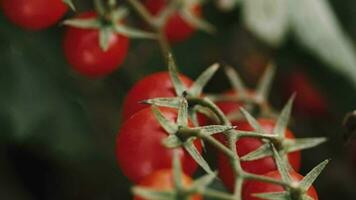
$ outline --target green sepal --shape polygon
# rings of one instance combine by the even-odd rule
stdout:
[[[299,183],[299,187],[303,189],[301,190],[307,191],[326,166],[328,164],[329,160],[326,160],[322,162],[310,171]]]
[[[290,139],[284,139],[283,144],[284,150],[287,152],[292,152],[307,149],[317,146],[327,141],[327,138],[322,137],[318,137],[316,138],[308,138]]]
[[[252,194],[252,196],[267,200],[291,200],[289,192],[284,191],[282,192],[274,192],[264,193],[260,193]]]
[[[66,5],[74,11],[77,9],[75,7],[72,0],[62,0]]]
[[[292,180],[289,173],[289,163],[287,163],[288,161],[282,159],[282,158],[273,145],[272,144],[272,148],[276,165],[277,165],[277,168],[280,173],[281,177],[282,180],[288,183],[291,183],[292,181]]]
[[[176,189],[178,189],[178,191],[183,188],[182,178],[183,180],[182,173],[182,167],[180,162],[179,153],[177,150],[174,150],[173,155],[173,164],[172,162],[173,170],[173,181]]]
[[[174,108],[178,109],[179,107],[180,102],[180,98],[178,97],[164,97],[160,98],[154,98],[146,100],[141,101],[140,103],[148,104],[158,106],[165,107]]]
[[[241,107],[240,110],[243,115],[246,119],[253,129],[259,132],[264,132],[258,122],[248,111]]]
[[[177,136],[172,134],[173,135],[170,135],[162,140],[162,143],[165,147],[170,148],[177,148],[182,146],[183,144],[183,143]]]
[[[204,31],[211,34],[216,32],[216,28],[211,24],[200,17],[193,14],[191,10],[191,8],[185,8],[180,11],[181,16],[184,20],[186,22],[192,26],[196,28]]]
[[[144,187],[136,186],[132,188],[132,192],[136,195],[142,197],[146,199],[163,200],[175,200],[175,197],[176,195],[174,191],[157,191],[153,189]]]
[[[209,136],[217,133],[221,133],[230,130],[237,128],[234,126],[218,125],[209,125],[207,126],[203,126],[199,127],[191,128],[191,130],[195,130],[200,131],[202,136]]]
[[[185,149],[198,164],[206,173],[210,174],[214,173],[210,167],[209,165],[196,148],[192,140],[188,140],[183,144]]]
[[[111,21],[115,24],[119,22],[123,19],[129,15],[129,10],[125,7],[119,7],[115,9],[110,12]]]
[[[148,32],[141,30],[136,29],[128,26],[126,26],[122,24],[115,24],[114,29],[116,33],[123,35],[130,38],[134,38],[151,39],[157,39],[157,35],[154,33]]]
[[[200,96],[204,88],[208,82],[216,72],[219,68],[219,64],[215,63],[205,70],[196,80],[193,84],[188,91],[188,93],[192,96],[196,97]]]
[[[78,28],[87,29],[99,29],[101,27],[101,23],[99,19],[97,18],[81,19],[78,18],[74,19],[68,19],[63,21],[62,24],[65,25],[74,27]]]
[[[168,56],[168,67],[171,80],[175,90],[177,96],[179,96],[183,95],[184,91],[187,91],[186,87],[183,84],[179,77],[179,75],[176,64],[171,53]]]
[[[272,156],[273,154],[272,150],[271,152],[271,147],[269,143],[266,143],[255,150],[241,157],[241,161],[252,161],[260,159],[268,156]]]
[[[100,0],[94,0],[94,6],[96,11],[99,15],[100,16],[105,16],[106,10],[106,6],[104,5],[104,1]]]
[[[277,120],[276,125],[273,131],[273,133],[279,136],[280,137],[284,137],[284,134],[288,125],[291,113],[293,102],[295,98],[295,94],[293,94],[290,98],[287,103],[282,110]]]
[[[100,46],[103,51],[107,51],[109,47],[109,43],[111,35],[113,34],[112,31],[111,27],[109,26],[104,26],[106,27],[101,27],[99,30],[99,42]]]
[[[165,117],[161,112],[157,106],[151,106],[152,111],[155,117],[164,130],[169,134],[175,134],[178,130],[178,126],[166,118]]]
[[[187,100],[183,97],[181,97],[180,100],[180,102],[178,110],[177,123],[178,127],[187,127],[188,125],[188,104]]]
[[[240,76],[232,67],[228,66],[226,67],[225,68],[225,73],[227,76],[231,84],[237,95],[238,95],[242,98],[245,98],[247,94],[247,91],[243,81],[242,80]]]
[[[267,100],[271,89],[275,74],[276,68],[274,64],[270,63],[266,69],[261,79],[260,79],[256,89],[256,93],[257,97],[258,98],[263,101]]]

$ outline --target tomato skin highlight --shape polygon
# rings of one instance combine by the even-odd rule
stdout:
[[[328,103],[326,99],[314,85],[313,83],[305,73],[300,71],[297,71],[288,76],[288,77],[285,81],[285,95],[287,99],[294,93],[296,93],[296,97],[294,103],[294,108],[297,114],[303,115],[316,116],[323,116],[328,113]]]
[[[269,183],[250,180],[251,181],[247,181],[243,189],[243,194],[242,192],[243,198],[245,200],[261,200],[263,199],[259,198],[252,196],[252,194],[260,193],[279,192],[285,191],[283,187],[281,186]],[[265,174],[264,175],[264,176],[276,179],[281,180],[280,172],[276,171],[272,171]],[[308,189],[307,193],[312,199],[317,200],[318,200],[318,196],[316,191],[314,187],[312,186]],[[301,181],[304,177],[296,172],[292,171],[291,170],[290,174],[293,181]]]
[[[4,15],[13,23],[25,29],[34,31],[44,29],[49,27],[57,23],[64,15],[67,12],[68,8],[66,4],[64,4],[62,0],[3,0],[0,2],[3,10]]]
[[[127,120],[132,115],[138,111],[145,108],[150,106],[138,102],[145,100],[160,97],[175,97],[176,95],[175,91],[168,72],[157,72],[145,77],[135,84],[131,90],[128,93],[125,98],[123,105],[123,120]],[[184,85],[187,87],[191,86],[193,82],[191,79],[181,74],[179,76]]]
[[[241,162],[241,166],[245,171],[256,174],[264,174],[270,171],[273,171],[277,169],[276,165],[274,161],[273,157],[267,157],[252,161],[247,161]],[[229,160],[225,155],[220,152],[218,155],[218,160],[219,176],[229,190],[233,190],[234,186],[234,180],[235,180],[231,166]],[[263,143],[260,139],[254,138],[240,138],[236,143],[237,148],[237,152],[239,156],[243,156],[250,152],[255,150],[260,147]],[[300,167],[301,160],[301,156],[300,151],[296,151],[288,154],[288,160],[292,167],[295,171],[299,171]],[[272,133],[274,127],[276,122],[274,120],[264,119],[257,119],[262,128],[268,133]],[[239,121],[237,122],[233,122],[233,125],[237,126],[237,130],[254,131],[247,121]],[[294,139],[294,135],[290,130],[286,130],[285,136],[290,139]],[[217,139],[226,144],[225,139],[220,134]]]
[[[163,190],[165,191],[174,188],[173,174],[172,169],[162,169],[156,171],[142,179],[139,183],[138,186],[145,187],[152,189],[159,190]],[[187,176],[186,174],[182,174],[182,180],[183,186],[191,186],[193,182],[191,177]],[[193,200],[203,200],[202,196],[197,194],[197,195],[192,196],[188,199]],[[135,195],[134,200],[146,200],[146,199],[136,196]]]
[[[116,155],[119,165],[126,176],[132,181],[136,183],[149,174],[158,169],[171,168],[173,153],[173,149],[166,148],[162,143],[162,139],[166,138],[168,135],[159,124],[152,112],[151,108],[147,108],[140,111],[135,114],[123,124],[118,134],[116,142]],[[182,148],[177,148],[184,172],[189,175],[193,174],[197,168],[197,164],[189,154]],[[160,109],[164,116],[174,123],[177,117],[177,112],[175,109],[167,108],[160,108]],[[199,152],[202,152],[201,142],[196,139],[194,143]]]
[[[164,31],[167,38],[170,43],[176,43],[184,41],[191,37],[195,32],[196,28],[191,25],[182,18],[179,12],[176,12],[171,15],[164,26]],[[167,6],[168,2],[167,0],[145,0],[144,3],[146,7],[150,12],[152,15],[156,16]],[[201,6],[199,5],[196,5],[192,6],[191,11],[195,15],[199,17],[201,16]]]
[[[129,39],[125,36],[118,34],[112,33],[109,42],[109,46],[106,51],[102,50],[99,44],[99,30],[95,29],[84,29],[73,27],[68,27],[65,34],[64,39],[64,52],[67,59],[69,63],[73,68],[76,71],[83,75],[90,77],[98,77],[106,75],[114,71],[123,63],[126,56],[129,45]],[[96,17],[96,13],[92,12],[85,12],[77,17],[83,19]]]

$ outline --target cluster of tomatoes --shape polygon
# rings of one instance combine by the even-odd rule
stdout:
[[[168,72],[158,72],[148,76],[136,83],[127,95],[124,102],[122,117],[124,121],[118,134],[116,142],[116,152],[118,163],[124,174],[134,183],[142,186],[160,190],[170,189],[174,187],[173,176],[171,171],[172,163],[173,150],[166,147],[162,144],[162,140],[167,137],[167,134],[155,117],[149,105],[138,103],[144,100],[160,97],[175,97],[176,95],[170,76]],[[281,178],[274,160],[271,156],[252,161],[245,161],[241,162],[242,168],[247,172],[258,174],[277,179]],[[268,183],[250,180],[244,184],[243,195],[243,200],[256,200],[261,199],[250,195],[256,193],[285,191],[282,186],[275,185]],[[229,161],[225,154],[215,149],[218,154],[217,163],[219,176],[227,188],[233,192],[235,181],[234,174]],[[184,148],[179,147],[179,156],[184,174],[184,182],[188,187],[191,183],[191,177],[198,167],[196,163]],[[254,138],[240,138],[236,143],[238,156],[243,156],[261,147],[264,143],[262,139]],[[299,151],[295,151],[288,154],[288,160],[293,169],[290,172],[293,181],[300,181],[303,177],[297,173],[300,168],[301,156]],[[235,102],[217,102],[216,105],[227,115],[238,110],[242,104]],[[276,120],[262,118],[257,120],[266,133],[271,133],[276,125]],[[176,121],[177,115],[177,110],[172,108],[159,107],[160,110],[164,116],[172,122]],[[252,131],[253,129],[247,121],[241,120],[231,122],[237,126],[239,130]],[[192,85],[193,81],[181,73],[179,77],[182,83],[188,88]],[[310,187],[307,194],[314,199],[318,199],[317,195],[314,188]],[[201,141],[195,140],[195,147],[202,155],[202,148]],[[285,137],[290,139],[294,138],[293,132],[287,129],[285,132]],[[221,134],[217,134],[215,138],[222,143],[226,144],[225,138]],[[190,199],[203,199],[198,194]],[[210,123],[205,119],[201,119],[199,123]],[[191,122],[188,126],[193,126]],[[135,197],[137,200],[142,198]]]
[[[116,33],[111,35],[108,42],[108,48],[104,51],[99,44],[99,39],[100,29],[84,28],[68,26],[65,33],[63,45],[64,45],[64,52],[68,62],[73,68],[76,71],[83,75],[91,77],[100,77],[108,74],[116,70],[124,61],[127,55],[130,39],[125,35]],[[59,23],[59,22],[68,11],[68,7],[63,0],[2,0],[1,5],[4,15],[13,23],[27,30],[42,30]],[[178,11],[170,15],[163,27],[165,35],[168,41],[172,43],[184,41],[193,35],[197,28],[188,23],[182,18]],[[168,0],[145,0],[143,4],[152,15],[157,15],[167,6]],[[77,19],[91,19],[99,17],[95,10],[78,14]],[[200,14],[200,5],[192,6],[192,13],[198,17]],[[125,22],[116,22],[120,24]]]

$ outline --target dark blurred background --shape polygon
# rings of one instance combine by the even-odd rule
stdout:
[[[31,200],[58,199],[77,200],[81,199],[96,200],[130,199],[130,185],[117,166],[114,153],[115,137],[120,126],[121,108],[124,96],[135,82],[151,72],[166,70],[158,45],[151,41],[141,40],[133,40],[125,63],[114,73],[102,79],[90,79],[73,72],[64,57],[62,47],[63,26],[56,26],[44,31],[36,32],[25,31],[9,23],[0,11],[0,200]],[[248,31],[241,22],[241,8],[229,13],[219,12],[211,2],[203,8],[209,21],[218,27],[219,32],[213,36],[200,32],[188,41],[174,45],[174,51],[181,71],[194,78],[208,66],[217,61],[235,66],[249,85],[253,87],[268,61],[274,60],[278,68],[271,97],[272,104],[277,108],[281,108],[285,100],[284,86],[287,79],[297,71],[308,77],[313,86],[326,102],[327,114],[314,115],[301,111],[296,111],[291,126],[297,137],[324,136],[329,138],[328,142],[314,149],[303,151],[303,162],[302,175],[327,157],[333,160],[315,184],[321,199],[356,199],[356,165],[352,161],[356,154],[352,139],[346,142],[344,138],[345,131],[341,124],[346,113],[356,108],[356,90],[351,81],[327,67],[317,58],[303,48],[290,36],[280,48],[270,48]],[[354,45],[356,41],[356,2],[352,0],[332,0],[330,2],[342,26]],[[219,71],[207,88],[207,92],[218,92],[231,88],[223,73]],[[78,11],[90,9],[92,4],[77,0]],[[70,12],[67,17],[74,15]]]

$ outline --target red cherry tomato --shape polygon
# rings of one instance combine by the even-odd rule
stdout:
[[[122,64],[126,56],[129,45],[129,39],[123,35],[117,34],[112,34],[109,40],[109,46],[106,51],[102,50],[99,44],[99,30],[95,29],[84,29],[73,27],[68,27],[65,35],[64,42],[64,49],[65,55],[68,61],[73,68],[80,73],[87,76],[91,77],[95,77],[102,76],[108,74],[112,72],[119,67],[120,64]],[[96,17],[96,13],[92,12],[81,13],[78,18],[92,18]]]
[[[147,108],[138,112],[125,122],[121,128],[118,135],[116,145],[116,154],[119,165],[127,177],[131,180],[136,183],[141,179],[156,170],[166,168],[170,168],[171,166],[173,154],[173,150],[163,146],[162,139],[166,138],[169,135],[163,130],[152,112],[151,108]],[[196,170],[197,166],[196,162],[192,158],[183,148],[179,148],[180,157],[184,172],[190,175]],[[173,122],[177,117],[177,112],[175,109],[165,108],[160,108],[160,109],[164,116]],[[201,152],[201,142],[197,139],[195,143],[198,150]]]
[[[270,171],[276,170],[277,168],[273,158],[271,157],[266,157],[261,159],[250,161],[241,162],[242,167],[245,171],[256,174],[264,174]],[[220,153],[218,155],[218,161],[219,175],[228,189],[232,190],[234,187],[234,178],[232,169],[229,160],[224,154]],[[255,150],[260,147],[263,143],[260,139],[252,138],[240,138],[236,143],[237,148],[237,152],[239,156],[243,156]],[[294,170],[299,171],[301,158],[300,151],[296,151],[288,154],[289,163],[290,163]],[[273,129],[275,126],[275,121],[267,119],[259,119],[258,121],[262,128],[268,133],[272,133]],[[240,121],[238,122],[233,122],[233,125],[237,126],[237,130],[254,131],[247,121]],[[294,139],[294,135],[290,130],[286,130],[285,136],[290,139]],[[226,143],[224,139],[220,135],[218,139],[224,143]]]
[[[287,98],[296,91],[296,98],[294,104],[295,112],[301,114],[305,114],[313,116],[321,116],[325,115],[328,111],[327,107],[328,107],[327,101],[313,84],[312,82],[306,74],[302,72],[295,72],[289,76],[286,80],[285,91]]]
[[[154,172],[141,180],[138,185],[139,186],[145,187],[156,190],[161,190],[166,191],[171,189],[174,187],[173,174],[171,169],[163,169]],[[192,178],[184,174],[182,174],[182,180],[183,186],[187,187],[192,185]],[[188,199],[190,200],[203,200],[202,196],[197,194],[197,195],[192,196]],[[146,200],[146,199],[136,196],[135,195],[134,200]]]
[[[169,42],[173,43],[180,42],[181,42],[187,39],[192,36],[196,29],[184,20],[178,12],[177,12],[170,16],[166,23],[164,28],[166,36]],[[158,15],[164,8],[167,5],[168,1],[166,0],[145,0],[145,5],[150,12],[154,15]],[[199,5],[194,5],[196,6],[192,6],[191,11],[192,11],[194,15],[199,16],[201,15],[201,6]]]
[[[46,28],[57,23],[61,19],[68,9],[68,8],[63,2],[63,0],[2,0],[1,3],[3,10],[4,15],[10,19],[13,23],[23,28],[30,30],[38,30]]]
[[[127,119],[132,115],[141,109],[149,107],[148,105],[140,104],[140,101],[158,97],[172,97],[176,96],[176,94],[173,86],[168,72],[159,72],[150,75],[144,78],[137,83],[135,85],[129,92],[126,97],[124,101],[123,108],[123,120]],[[192,84],[192,80],[187,77],[183,75],[179,75],[180,78],[184,85],[188,87]]]
[[[260,198],[255,197],[251,194],[265,193],[276,192],[280,192],[285,191],[283,187],[281,186],[269,183],[254,181],[250,181],[246,182],[246,184],[243,189],[243,199],[246,200],[263,200]],[[309,196],[314,200],[318,200],[318,196],[316,191],[314,187],[312,186],[308,189],[307,194]],[[265,176],[279,180],[281,179],[280,173],[277,171],[271,171],[264,175]],[[290,174],[293,181],[301,181],[304,177],[296,172],[292,171]]]

